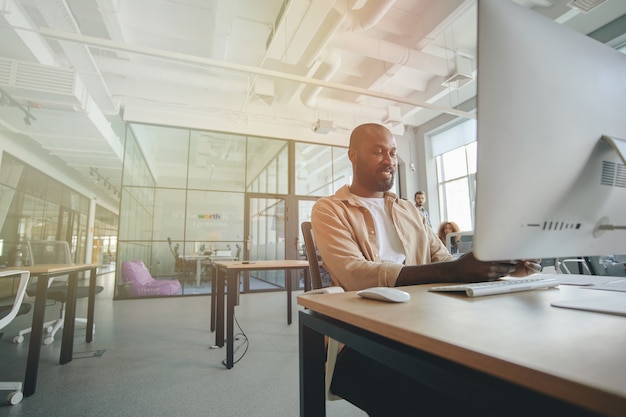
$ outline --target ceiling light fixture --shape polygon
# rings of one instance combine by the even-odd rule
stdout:
[[[112,193],[115,198],[119,198],[121,195],[120,191],[113,185],[109,182],[108,178],[99,173],[97,168],[90,167],[89,170],[90,170],[89,174],[95,183],[100,185],[109,192]]]
[[[23,106],[18,102],[7,92],[0,88],[0,105],[14,106],[19,108],[25,115],[23,119],[24,123],[29,126],[31,125],[31,120],[37,120],[30,111],[30,103],[27,108]]]

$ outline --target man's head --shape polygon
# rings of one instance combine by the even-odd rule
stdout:
[[[397,162],[397,147],[396,140],[388,129],[381,125],[372,123],[357,126],[351,134],[348,155],[353,167],[353,179],[350,189],[352,193],[364,197],[382,197],[384,192],[389,190],[393,186]]]
[[[422,208],[425,202],[426,197],[424,191],[417,191],[414,196],[415,203],[417,207]]]

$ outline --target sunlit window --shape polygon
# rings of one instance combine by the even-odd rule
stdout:
[[[476,172],[476,120],[467,120],[431,136],[437,170],[438,195],[441,221],[455,221],[463,231],[473,231]]]

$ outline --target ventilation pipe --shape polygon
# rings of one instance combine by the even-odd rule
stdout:
[[[403,65],[407,66],[440,76],[447,76],[449,73],[449,64],[447,60],[442,58],[386,41],[372,38],[354,33],[345,32],[334,36],[334,46],[359,53],[368,57],[395,64]]]
[[[329,81],[339,69],[341,65],[341,60],[340,55],[333,51],[323,60],[313,75],[313,78],[325,81]],[[322,90],[322,86],[312,85],[307,85],[302,91],[300,95],[301,101],[307,106],[313,108],[317,107],[317,97]]]
[[[363,7],[356,10],[345,10],[344,28],[349,31],[353,31],[354,32],[367,30],[375,26],[384,16],[394,4],[397,0],[368,0]]]
[[[307,85],[301,92],[300,97],[303,103],[308,107],[316,109],[322,108],[332,112],[350,113],[362,117],[376,119],[380,119],[384,118],[386,114],[386,110],[345,101],[327,98],[322,98],[318,97],[323,87],[314,85]],[[326,57],[315,72],[313,78],[325,81],[329,81],[339,69],[341,65],[341,59],[338,53],[333,52]]]
[[[323,87],[308,85],[302,91],[300,97],[303,103],[308,107],[316,109],[322,108],[327,111],[342,113],[348,112],[355,115],[373,119],[383,119],[387,114],[386,110],[351,102],[327,98],[318,98]],[[361,31],[369,29],[377,24],[394,4],[396,0],[368,0],[364,6],[357,10],[341,10],[341,14],[345,16],[342,25],[344,29],[351,31]],[[340,68],[341,62],[339,54],[333,51],[325,57],[320,65],[313,75],[313,78],[325,81],[329,81]]]
[[[241,81],[230,80],[226,82],[218,75],[213,76],[207,71],[187,71],[183,72],[177,69],[163,67],[157,68],[152,65],[139,63],[121,59],[99,56],[95,60],[103,74],[111,74],[126,77],[147,78],[153,81],[174,84],[181,86],[193,87],[207,89],[214,91],[233,92],[244,94],[248,91],[248,82],[242,77]]]
[[[119,104],[114,101],[87,46],[73,43],[60,43],[71,64],[77,69],[78,73],[94,74],[98,77],[89,77],[83,81],[100,108],[106,114],[119,114]],[[51,28],[59,29],[67,32],[79,34],[80,30],[66,1],[64,0],[36,0],[36,6],[40,11],[47,25]]]

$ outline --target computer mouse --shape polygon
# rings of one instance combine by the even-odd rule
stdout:
[[[410,294],[406,292],[396,288],[386,287],[373,287],[357,291],[357,295],[365,298],[372,299],[382,301],[399,303],[401,302],[405,302],[410,300]]]

